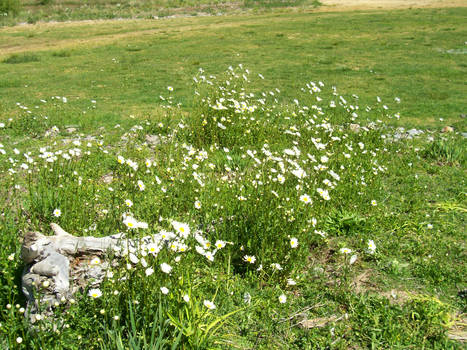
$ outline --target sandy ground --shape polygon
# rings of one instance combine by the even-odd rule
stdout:
[[[321,0],[322,6],[317,10],[321,12],[334,11],[370,10],[381,9],[392,9],[415,8],[432,8],[455,7],[467,7],[467,0]]]

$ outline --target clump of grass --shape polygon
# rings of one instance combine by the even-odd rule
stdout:
[[[338,235],[350,235],[356,233],[365,225],[366,219],[359,214],[345,210],[336,210],[334,208],[325,220],[325,224],[326,230],[331,234]]]
[[[43,6],[50,5],[54,3],[54,0],[38,0],[38,2],[37,0],[38,4],[43,5]]]
[[[21,4],[20,0],[0,0],[0,14],[1,16],[4,12],[5,13],[11,16],[16,16],[19,12],[21,8]]]
[[[457,164],[464,165],[466,160],[466,155],[467,143],[464,137],[463,139],[456,138],[451,138],[447,139],[439,138],[430,143],[429,147],[424,150],[423,154],[425,158],[434,160],[440,163],[455,165]]]
[[[352,335],[363,347],[392,348],[403,345],[410,346],[416,343],[422,343],[430,349],[438,348],[435,344],[444,344],[445,348],[458,348],[454,342],[445,341],[445,337],[449,324],[450,318],[449,307],[437,299],[426,296],[415,296],[403,305],[391,304],[387,299],[374,296],[362,296],[358,298],[348,297],[353,321],[363,329],[362,335]]]
[[[305,4],[308,0],[244,0],[244,6],[246,7],[263,8],[269,8],[288,7],[297,6]]]
[[[72,55],[70,50],[58,50],[60,51],[56,51],[52,52],[52,56],[55,57],[71,57],[71,55]]]
[[[21,54],[13,54],[7,58],[3,60],[3,63],[10,64],[19,64],[23,63],[36,62],[40,61],[40,57],[37,55],[33,53],[23,53]]]

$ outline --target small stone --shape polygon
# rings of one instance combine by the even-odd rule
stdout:
[[[54,137],[58,135],[59,133],[59,129],[55,127],[52,127],[52,128],[46,131],[44,135],[46,137]]]
[[[407,133],[408,135],[414,137],[412,136],[417,136],[422,134],[424,133],[423,130],[411,129],[407,131]]]
[[[454,132],[454,128],[450,126],[445,126],[442,130],[441,132],[444,133],[450,133]]]
[[[77,130],[76,128],[72,127],[69,128],[68,129],[67,127],[66,132],[71,134],[72,133],[76,132]]]
[[[153,135],[147,134],[145,138],[147,143],[152,146],[156,146],[161,143],[160,138],[158,135]]]
[[[358,124],[350,124],[349,128],[352,132],[359,133],[360,129],[360,125]]]
[[[114,174],[110,173],[108,174],[107,174],[103,176],[102,175],[101,181],[106,184],[108,184],[112,183],[113,179],[113,175]]]

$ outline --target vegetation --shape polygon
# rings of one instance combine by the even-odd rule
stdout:
[[[21,6],[21,5],[19,0],[0,0],[0,16],[4,17],[11,16],[15,16],[19,13]]]
[[[432,9],[387,12],[326,14],[276,12],[253,17],[248,16],[172,19],[164,22],[136,21],[3,28],[0,32],[0,92],[2,96],[0,120],[0,200],[5,203],[0,216],[0,317],[0,348],[32,349],[313,349],[317,348],[436,349],[463,349],[455,335],[465,335],[466,293],[465,216],[466,208],[465,159],[465,119],[458,115],[465,111],[465,57],[445,52],[457,47],[466,9]],[[21,236],[28,230],[49,233],[53,221],[74,235],[104,236],[120,232],[131,238],[157,234],[157,239],[130,252],[126,260],[112,266],[103,284],[86,288],[54,307],[55,317],[44,317],[31,328],[19,281],[24,266],[20,258]],[[453,132],[440,132],[445,125],[453,125]]]
[[[268,12],[276,8],[290,8],[307,9],[319,7],[320,3],[316,0],[245,0],[241,1],[223,0],[164,0],[132,1],[126,0],[118,1],[96,0],[83,1],[75,0],[22,0],[0,0],[0,11],[5,6],[4,11],[9,12],[9,17],[0,18],[0,25],[9,25],[21,22],[34,23],[38,21],[63,21],[97,19],[118,19],[127,18],[154,19],[172,16],[196,16],[226,14],[249,12]]]
[[[377,95],[387,102],[397,96],[401,99],[400,110],[404,127],[427,127],[440,129],[448,124],[458,130],[462,129],[466,121],[459,116],[466,110],[464,81],[460,79],[467,66],[466,55],[448,53],[452,49],[461,50],[465,45],[462,40],[464,19],[467,11],[462,8],[358,13],[300,13],[286,12],[249,16],[178,18],[161,21],[113,21],[98,23],[72,23],[4,28],[0,33],[0,62],[15,54],[27,53],[36,55],[41,61],[17,64],[13,70],[9,64],[0,64],[0,86],[2,90],[2,109],[6,115],[16,112],[16,102],[33,107],[38,99],[48,99],[51,95],[66,96],[71,100],[86,98],[98,100],[98,108],[107,118],[128,119],[128,115],[143,116],[153,113],[158,104],[159,96],[165,93],[168,82],[173,85],[183,109],[188,112],[193,106],[192,79],[200,67],[215,75],[220,74],[227,66],[242,64],[263,74],[267,79],[253,82],[255,91],[279,88],[288,101],[293,100],[296,87],[314,77],[338,86],[341,90],[358,92],[361,104],[374,104]],[[71,113],[69,124],[86,123],[78,118],[76,113]]]

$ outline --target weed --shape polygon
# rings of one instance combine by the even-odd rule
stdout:
[[[423,153],[424,157],[434,160],[440,163],[445,163],[454,165],[458,164],[460,165],[464,165],[466,160],[466,155],[467,143],[465,139],[453,138],[445,139],[439,138],[434,141],[425,149]]]
[[[40,59],[38,55],[31,53],[26,53],[22,54],[14,54],[3,60],[3,63],[12,64],[18,64],[23,63],[36,62],[40,61]]]
[[[12,16],[16,16],[19,12],[21,8],[21,2],[18,0],[0,0],[0,14],[6,13],[8,15]]]

